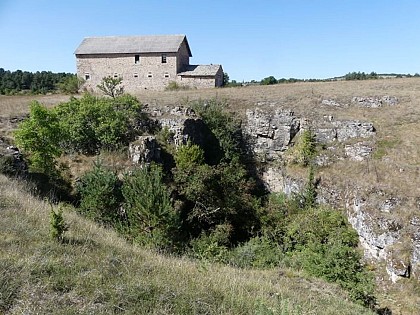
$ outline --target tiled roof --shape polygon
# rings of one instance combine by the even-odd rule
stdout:
[[[215,76],[220,68],[221,68],[221,65],[215,65],[211,64],[213,65],[189,65],[186,70],[186,71],[179,73],[178,74],[178,75],[185,76]]]
[[[84,39],[75,52],[76,55],[90,54],[121,54],[144,53],[165,53],[178,52],[179,49],[184,40],[185,40],[190,57],[192,56],[190,48],[187,39],[185,35],[150,35],[146,36],[118,36],[96,37],[88,37]]]

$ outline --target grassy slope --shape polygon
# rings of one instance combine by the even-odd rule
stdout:
[[[286,270],[257,271],[236,269],[224,266],[193,262],[183,259],[166,257],[130,245],[114,233],[78,216],[70,208],[65,211],[65,220],[71,225],[64,244],[58,244],[48,238],[50,206],[25,192],[25,186],[0,175],[0,313],[13,314],[108,314],[116,313],[139,314],[366,314],[370,312],[349,302],[343,292],[335,286]]]

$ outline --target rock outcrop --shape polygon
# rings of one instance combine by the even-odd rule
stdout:
[[[131,161],[135,164],[150,163],[153,161],[158,163],[161,159],[161,155],[160,148],[155,136],[139,136],[136,141],[129,144],[129,154]]]
[[[257,109],[245,111],[247,119],[246,123],[245,130],[249,137],[252,149],[257,156],[271,160],[279,157],[283,151],[287,149],[295,135],[299,132],[301,123],[299,118],[294,115],[293,111],[287,110],[275,110],[271,112],[256,108]]]
[[[384,106],[393,106],[397,105],[399,101],[397,97],[391,96],[383,96],[381,97],[353,97],[352,102],[353,103],[359,106],[371,108],[378,108]]]

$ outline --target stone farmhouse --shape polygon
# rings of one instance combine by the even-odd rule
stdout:
[[[179,84],[195,88],[210,88],[223,86],[223,70],[221,65],[190,65],[189,60],[192,55],[186,35],[153,35],[151,36],[120,36],[98,37],[86,37],[75,51],[77,63],[77,75],[85,80],[84,88],[90,91],[95,91],[103,78],[109,76],[122,78],[125,91],[130,92],[138,92],[145,89],[158,90],[164,90],[172,80]]]

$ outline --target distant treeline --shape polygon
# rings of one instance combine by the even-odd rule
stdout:
[[[43,94],[55,92],[61,89],[59,84],[64,84],[70,80],[76,79],[76,75],[71,73],[54,73],[50,71],[38,71],[34,73],[26,71],[18,70],[13,72],[0,68],[0,95],[10,95],[23,93],[34,94]]]
[[[363,80],[376,79],[390,77],[400,78],[407,77],[420,77],[418,73],[413,74],[415,75],[407,74],[397,74],[393,73],[389,74],[377,74],[376,72],[372,72],[368,74],[364,72],[351,72],[347,74],[344,77],[345,80]]]
[[[238,82],[234,80],[228,81],[224,86],[233,87],[237,86],[256,85],[266,85],[283,84],[301,82],[324,82],[344,80],[366,80],[388,78],[402,78],[404,77],[408,78],[413,77],[420,77],[420,74],[416,73],[414,75],[408,74],[398,74],[394,73],[386,74],[379,74],[375,72],[367,73],[358,71],[360,72],[350,72],[343,76],[339,77],[330,78],[324,79],[311,79],[283,78],[277,79],[273,76],[266,77],[259,81],[254,80],[247,82]],[[225,77],[229,78],[226,73]]]

